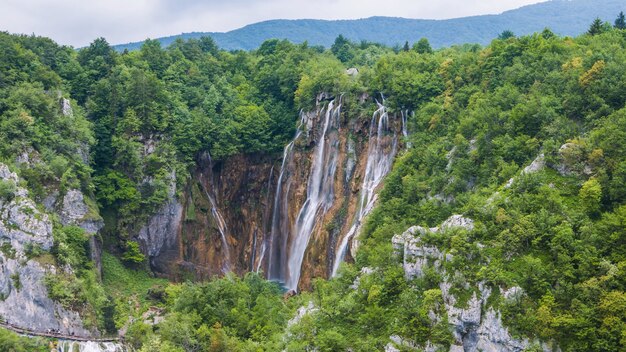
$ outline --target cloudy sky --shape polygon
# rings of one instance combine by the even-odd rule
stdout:
[[[60,43],[78,47],[86,45],[96,37],[105,37],[110,43],[117,44],[189,32],[229,31],[262,20],[282,18],[350,19],[374,16],[392,16],[412,18],[441,19],[483,14],[494,14],[529,4],[543,2],[541,0],[314,0],[89,0],[1,0],[0,21],[0,30],[16,33],[35,34],[51,37]]]

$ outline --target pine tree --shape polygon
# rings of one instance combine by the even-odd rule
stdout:
[[[510,30],[504,30],[498,37],[498,39],[503,40],[505,40],[516,37],[515,36],[515,34]]]
[[[587,33],[588,34],[592,36],[594,36],[602,33],[603,31],[603,23],[601,19],[597,17],[591,25]]]
[[[406,41],[403,48],[403,51],[408,52],[410,50],[409,43],[410,42]]]
[[[626,29],[626,18],[624,13],[622,10],[615,21],[614,27],[621,30]]]

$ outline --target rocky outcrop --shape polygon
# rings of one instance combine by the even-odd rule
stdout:
[[[533,174],[538,172],[542,170],[546,167],[545,155],[546,154],[542,153],[536,157],[531,164],[527,166],[521,171],[521,175]],[[517,178],[513,177],[507,183],[504,187],[509,189],[515,182]]]
[[[49,273],[58,273],[72,268],[58,268],[49,261],[39,258],[31,258],[31,254],[37,249],[48,251],[53,247],[53,225],[49,216],[39,210],[35,203],[28,196],[28,190],[17,186],[12,199],[0,198],[0,317],[8,323],[35,331],[58,330],[61,334],[87,336],[91,333],[85,329],[78,313],[66,310],[61,305],[49,298],[44,282],[44,277]],[[11,172],[6,165],[0,164],[0,182],[19,184],[19,180],[16,174]]]
[[[161,273],[167,272],[172,265],[175,265],[179,252],[178,239],[183,213],[183,206],[176,197],[176,175],[173,171],[170,175],[170,182],[168,192],[168,200],[147,222],[139,231],[137,238],[142,247],[144,254],[148,257],[151,268],[155,271]]]
[[[148,256],[151,267],[158,272],[165,272],[170,264],[172,259],[176,259],[178,252],[177,242],[178,234],[183,212],[183,206],[175,199],[171,199],[154,215],[148,221],[139,231],[138,238],[144,249],[144,253]]]
[[[432,245],[426,245],[420,237],[428,232],[433,233],[442,233],[458,228],[471,231],[475,225],[472,220],[459,215],[454,215],[444,222],[441,226],[429,229],[417,226],[412,227],[402,234],[393,237],[392,242],[396,254],[401,260],[407,279],[423,277],[425,267],[432,267],[444,278],[439,286],[441,290],[448,322],[454,338],[454,343],[449,351],[491,351],[495,352],[508,351],[512,352],[523,351],[531,344],[528,339],[514,339],[503,325],[500,313],[487,303],[493,290],[480,281],[473,287],[459,272],[448,273],[443,264],[453,260],[453,256]],[[416,347],[409,341],[397,337],[387,346],[386,351],[397,351],[399,346],[415,350],[440,350],[439,347],[430,345],[420,348]],[[464,290],[473,291],[471,298],[466,302],[460,302],[452,292],[452,282],[464,282]],[[520,287],[513,287],[507,290],[501,289],[504,300],[518,299],[524,293]],[[441,320],[433,313],[431,318],[435,321]]]
[[[86,202],[83,193],[79,190],[74,189],[70,190],[64,195],[58,211],[61,221],[65,225],[75,225],[80,227],[90,234],[96,234],[104,225],[102,218],[98,214],[97,209],[90,209]]]
[[[436,247],[423,244],[420,236],[428,232],[437,233],[454,229],[459,228],[469,231],[473,230],[474,226],[473,220],[464,217],[460,215],[453,215],[438,227],[430,228],[426,228],[419,226],[414,226],[410,228],[401,235],[397,235],[392,238],[392,243],[397,255],[401,255],[403,262],[403,266],[407,279],[420,278],[424,276],[424,267],[431,265],[438,269],[447,261],[452,261],[454,255],[447,253],[443,253]]]

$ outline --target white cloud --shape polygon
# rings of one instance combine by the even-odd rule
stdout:
[[[95,38],[103,36],[111,43],[122,43],[177,34],[184,32],[229,31],[257,21],[280,18],[350,19],[377,16],[389,16],[437,19],[496,13],[533,3],[541,2],[541,0],[373,0],[197,0],[3,0],[0,16],[0,29],[16,33],[33,33],[50,37],[61,43],[84,47]]]

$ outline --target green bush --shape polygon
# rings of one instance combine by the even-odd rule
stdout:
[[[4,201],[10,202],[14,199],[17,189],[17,188],[16,184],[12,181],[8,180],[0,180],[0,198]]]

